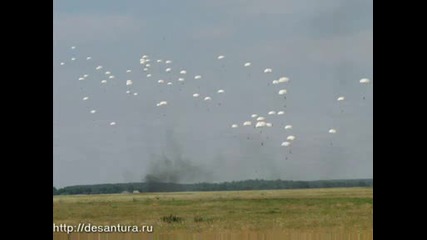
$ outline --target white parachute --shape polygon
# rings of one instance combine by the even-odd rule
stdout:
[[[370,83],[370,80],[367,78],[363,78],[359,80],[360,83],[365,85]],[[367,99],[365,98],[367,97],[363,96],[363,100]]]
[[[295,136],[291,135],[287,137],[288,142],[289,141],[291,141],[295,140]]]
[[[160,106],[167,105],[167,101],[159,101],[161,102],[157,103],[157,106]]]
[[[289,78],[285,77],[281,77],[278,79],[278,83],[285,83],[289,81]]]
[[[257,122],[255,127],[258,128],[265,127],[267,125],[266,122],[262,121],[259,121]]]
[[[362,78],[362,80],[361,78],[359,82],[363,84],[371,83],[369,82],[371,81],[367,78]]]
[[[278,94],[280,95],[284,95],[288,92],[287,91],[286,89],[283,89],[279,90]]]

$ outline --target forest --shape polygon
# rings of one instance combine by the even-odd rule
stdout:
[[[106,194],[129,193],[160,192],[173,192],[196,191],[225,191],[248,190],[262,190],[285,189],[297,189],[320,188],[358,187],[373,187],[373,179],[355,179],[333,180],[301,181],[279,180],[266,180],[254,179],[252,180],[235,181],[218,183],[198,183],[190,184],[176,183],[156,182],[124,183],[106,184],[84,185],[69,186],[57,189],[58,188],[53,187],[53,195],[95,194]]]

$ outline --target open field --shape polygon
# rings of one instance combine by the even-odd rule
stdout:
[[[245,191],[202,192],[156,193],[101,195],[57,196],[53,197],[54,219],[55,224],[69,224],[90,223],[94,225],[115,225],[119,223],[123,225],[152,225],[155,234],[166,233],[199,233],[210,234],[222,232],[254,234],[258,237],[234,238],[230,239],[278,239],[265,236],[259,237],[259,234],[276,232],[281,234],[302,233],[312,234],[319,233],[328,234],[332,233],[348,235],[357,234],[353,237],[337,237],[336,239],[372,239],[373,215],[373,188],[333,188],[331,189],[275,190]],[[152,233],[150,239],[158,239]],[[175,236],[169,239],[179,239]],[[335,239],[332,237],[320,239]],[[211,239],[209,238],[194,238],[198,239]],[[67,239],[57,237],[54,239]],[[361,233],[364,237],[360,238]],[[130,237],[125,239],[134,239]]]

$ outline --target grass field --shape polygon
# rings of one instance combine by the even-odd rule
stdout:
[[[173,232],[192,233],[205,233],[222,232],[249,233],[272,232],[330,233],[337,232],[344,233],[364,233],[372,239],[373,217],[373,188],[332,188],[328,189],[279,190],[245,191],[202,192],[154,193],[102,195],[58,196],[53,197],[54,220],[55,224],[68,224],[89,223],[96,225],[120,224],[125,225],[152,225],[155,233],[169,233]],[[252,238],[256,239],[269,239],[267,238]]]

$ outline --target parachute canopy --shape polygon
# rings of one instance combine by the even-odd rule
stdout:
[[[363,84],[371,83],[369,82],[371,81],[367,78],[362,78],[362,80],[361,78],[359,82]]]

